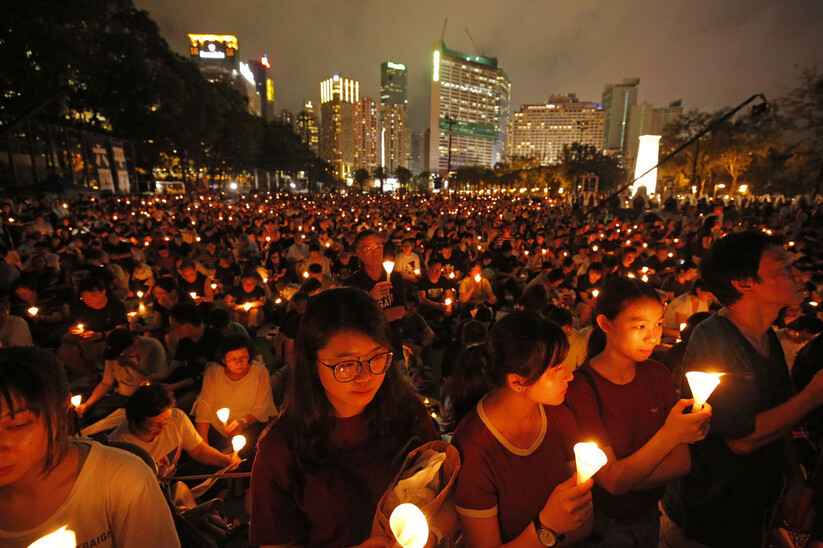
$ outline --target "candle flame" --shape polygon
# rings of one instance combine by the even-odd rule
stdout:
[[[73,406],[77,406],[81,404],[82,400],[82,395],[73,395],[71,398],[71,402]]]
[[[390,527],[395,537],[402,548],[422,548],[428,540],[429,534],[429,528],[425,516],[417,506],[409,503],[404,503],[396,507],[392,513],[389,520]]]
[[[230,410],[227,408],[222,408],[218,410],[217,409],[216,414],[219,420],[225,424],[228,420],[230,414]]]
[[[39,539],[27,547],[30,548],[75,548],[76,544],[76,537],[75,532],[66,528],[69,526],[63,526],[58,530]]]
[[[37,307],[33,306],[29,308],[28,309],[27,311],[30,316],[35,316],[38,314],[39,310]]]
[[[578,484],[583,483],[589,479],[603,466],[607,463],[607,455],[594,443],[576,443],[574,449],[577,472],[577,480]]]
[[[237,435],[232,438],[231,442],[234,452],[239,452],[246,444],[246,440],[245,436],[241,435]]]

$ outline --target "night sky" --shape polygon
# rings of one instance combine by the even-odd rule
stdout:
[[[773,100],[795,84],[800,68],[823,64],[823,2],[816,0],[614,0],[561,2],[544,0],[404,0],[134,0],[137,6],[148,11],[173,49],[188,56],[188,33],[234,34],[238,37],[240,59],[247,60],[267,52],[275,87],[275,111],[285,108],[298,113],[303,99],[319,101],[319,82],[335,73],[359,80],[361,93],[379,100],[379,63],[389,60],[406,64],[409,75],[409,112],[412,129],[426,129],[428,122],[432,44],[438,40],[447,16],[446,46],[472,54],[476,52],[464,28],[468,28],[478,46],[488,56],[496,56],[512,81],[512,112],[522,104],[543,103],[549,94],[576,92],[580,100],[600,102],[604,83],[619,83],[624,77],[635,76],[641,78],[638,100],[661,106],[682,98],[684,108],[713,109],[736,104],[760,91]]]

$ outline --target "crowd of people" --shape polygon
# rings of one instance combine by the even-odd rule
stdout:
[[[373,527],[376,506],[410,450],[433,440],[448,439],[460,454],[461,468],[446,503],[430,518],[430,545],[499,546],[673,547],[764,546],[782,531],[811,535],[807,546],[823,546],[823,499],[816,491],[823,438],[823,393],[820,292],[823,287],[823,202],[805,199],[670,199],[654,209],[598,211],[588,218],[580,201],[522,194],[436,195],[218,195],[112,196],[70,200],[6,200],[0,212],[0,546],[24,546],[65,524],[76,533],[78,546],[177,546],[174,515],[150,469],[114,444],[144,455],[164,485],[175,476],[231,471],[236,478],[216,484],[245,498],[252,546],[390,546],[395,541]],[[573,445],[595,440],[609,460],[591,480],[576,482]],[[684,376],[687,371],[723,372],[718,388],[698,410]],[[246,436],[245,448],[232,450],[235,435]]]

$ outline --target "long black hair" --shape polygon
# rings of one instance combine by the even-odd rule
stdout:
[[[601,288],[596,304],[592,323],[593,330],[589,338],[587,349],[587,360],[599,354],[605,349],[607,341],[606,335],[597,322],[597,317],[603,315],[609,320],[614,320],[626,307],[640,300],[649,299],[662,303],[660,296],[652,286],[642,280],[623,277],[615,277],[608,280]]]
[[[374,299],[363,290],[348,287],[327,290],[311,298],[301,320],[295,344],[295,367],[293,381],[290,385],[280,420],[284,420],[291,447],[301,467],[308,471],[334,466],[334,461],[328,443],[335,413],[318,375],[317,354],[335,334],[345,331],[353,331],[364,335],[387,348],[392,348],[390,327],[382,310]],[[366,426],[375,439],[374,450],[382,453],[385,459],[404,459],[411,432],[421,417],[414,408],[422,406],[402,376],[396,360],[385,373],[385,379],[364,411]]]

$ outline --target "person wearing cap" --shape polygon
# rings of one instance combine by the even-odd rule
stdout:
[[[141,384],[155,380],[155,376],[167,369],[165,350],[159,341],[150,337],[136,336],[126,329],[115,329],[107,336],[105,349],[103,353],[104,369],[102,380],[96,386],[87,400],[76,407],[77,412],[87,425],[105,417],[115,410],[124,407],[128,398]]]

